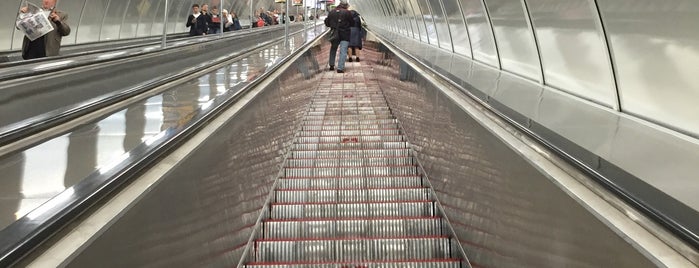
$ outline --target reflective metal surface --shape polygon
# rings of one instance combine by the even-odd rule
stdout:
[[[654,265],[580,205],[488,131],[472,119],[441,92],[422,78],[422,72],[411,68],[387,52],[371,56],[382,60],[382,66],[376,68],[374,74],[387,98],[392,109],[402,123],[410,140],[414,145],[439,198],[463,245],[473,265],[483,267],[654,267]]]
[[[93,109],[101,103],[122,99],[128,95],[139,94],[158,86],[187,75],[201,71],[209,65],[222,62],[275,39],[283,30],[279,27],[271,27],[251,32],[237,33],[226,38],[204,39],[199,40],[213,41],[202,44],[188,40],[184,46],[177,46],[155,53],[149,53],[149,49],[158,49],[158,45],[115,52],[81,56],[64,60],[41,62],[13,67],[0,71],[0,77],[11,79],[0,85],[0,112],[6,115],[0,118],[0,133],[4,142],[24,131],[47,120],[53,120],[66,114],[77,113],[82,109]],[[31,74],[39,71],[46,72],[36,74],[29,80],[20,74]],[[232,41],[239,45],[233,50],[228,43]],[[294,29],[301,29],[300,25],[295,25]]]
[[[538,54],[532,33],[527,24],[524,11],[521,2],[509,0],[486,0],[487,6],[494,29],[495,35],[497,42],[502,69],[507,70],[532,79],[538,81],[541,73],[540,65],[538,59]]]
[[[689,134],[699,138],[699,120],[696,103],[699,98],[699,79],[695,74],[698,66],[697,61],[699,54],[698,30],[696,26],[699,22],[699,17],[692,15],[699,12],[699,2],[689,0],[659,1],[642,0],[644,1],[598,1],[601,14],[607,29],[616,69],[620,93],[621,109],[632,114]]]
[[[436,29],[440,47],[449,51],[453,51],[452,48],[452,38],[450,32],[449,26],[447,23],[448,18],[445,15],[441,4],[441,0],[433,0],[428,2],[428,6],[435,24]]]
[[[451,34],[451,41],[454,48],[454,52],[466,56],[471,57],[471,47],[469,39],[469,35],[460,6],[459,0],[442,0],[448,21],[449,26]]]
[[[189,81],[172,89],[138,102],[131,106],[98,121],[81,127],[61,136],[53,138],[18,152],[13,153],[0,158],[0,174],[4,174],[0,183],[3,212],[0,216],[0,229],[4,228],[63,191],[81,181],[90,174],[98,170],[105,170],[128,157],[128,152],[144,142],[148,143],[150,138],[157,138],[165,131],[185,125],[200,111],[209,107],[217,96],[237,91],[266,71],[269,66],[278,62],[285,53],[283,46],[277,45],[273,47],[247,57],[200,78]],[[304,43],[298,33],[291,45],[291,50]]]
[[[73,31],[69,36],[63,38],[62,45],[109,40],[161,35],[163,31],[164,7],[165,0],[59,0],[57,6],[69,15],[68,21]],[[18,11],[23,0],[7,0],[0,2],[0,17],[3,25],[0,29],[0,51],[21,49],[23,35],[13,26]],[[250,4],[254,5],[256,10],[260,8],[267,10],[282,9],[272,0],[225,1],[222,8],[220,0],[214,0],[207,3],[212,7],[219,6],[219,11],[223,8],[236,13],[243,26],[250,25]],[[191,7],[193,3],[202,4],[191,0],[170,0],[167,13],[169,14],[167,30],[168,33],[183,33],[189,31],[185,26],[187,16],[191,13]],[[33,1],[34,4],[41,4],[41,1]]]
[[[540,47],[546,84],[612,108],[616,102],[614,78],[604,40],[604,34],[599,30],[598,26],[596,10],[589,0],[527,0],[527,2]]]
[[[461,0],[464,15],[466,19],[470,41],[473,51],[473,58],[479,61],[483,62],[492,66],[499,67],[499,62],[493,34],[487,14],[484,6],[482,0]]]
[[[388,33],[383,33],[389,40],[441,74],[472,93],[500,113],[570,157],[583,168],[603,176],[596,181],[616,190],[626,201],[641,207],[651,219],[659,222],[684,241],[678,247],[693,247],[699,232],[699,201],[694,197],[697,187],[694,178],[699,170],[695,163],[699,162],[699,144],[695,141],[626,116],[620,115],[557,90],[542,87],[535,82],[489,68],[480,67],[467,59],[458,57],[446,57],[447,52],[437,52],[428,45],[419,44],[413,40]],[[441,57],[428,54],[434,54],[446,54]],[[673,159],[666,161],[659,159]]]
[[[315,48],[300,58],[293,68],[287,70],[235,117],[231,118],[226,127],[204,143],[140,201],[69,263],[67,267],[126,267],[143,266],[158,267],[189,266],[193,267],[230,265],[239,259],[273,181],[283,157],[284,148],[289,145],[299,121],[309,102],[313,88],[318,82],[319,62],[327,62],[327,51]],[[240,85],[261,75],[271,63],[280,59],[281,48],[275,47],[251,55],[242,62],[226,68],[212,77],[205,77],[192,83],[195,91],[186,91],[167,98],[183,104],[173,105],[166,114],[173,114],[163,124],[179,124],[193,108],[192,104],[203,102],[229,86],[233,89],[240,89]]]
[[[310,267],[334,263],[335,267],[365,267],[372,264],[390,266],[409,263],[421,263],[424,268],[447,263],[455,265],[462,261],[464,268],[470,267],[434,195],[408,144],[375,79],[371,75],[376,61],[351,62],[346,74],[324,73],[284,163],[266,208],[262,212],[241,264],[247,267],[269,267],[303,265]],[[412,187],[402,187],[400,180],[418,184]],[[372,49],[365,46],[365,51]]]

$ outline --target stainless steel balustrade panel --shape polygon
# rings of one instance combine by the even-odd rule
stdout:
[[[75,44],[77,40],[76,32],[80,31],[78,29],[83,16],[88,15],[83,11],[87,1],[95,1],[93,0],[61,0],[57,2],[57,8],[67,13],[69,17],[68,22],[71,27],[71,34],[62,38],[61,44],[64,45]],[[89,28],[93,26],[97,27],[101,24],[101,20],[95,25],[86,26]],[[41,5],[41,3],[37,1],[35,4]],[[21,45],[17,48],[21,48]]]
[[[446,214],[471,262],[483,267],[655,267],[655,265],[555,185],[535,168],[473,119],[432,84],[428,83],[417,70],[401,70],[410,66],[403,65],[389,51],[387,55],[372,55],[377,58],[391,59],[373,73],[382,87],[393,112],[403,125],[407,136],[414,145]]]
[[[502,69],[507,70],[539,82],[541,75],[540,64],[538,58],[538,53],[533,35],[527,23],[524,10],[520,1],[504,0],[486,0],[487,5],[491,18],[496,38]]]
[[[616,105],[616,87],[612,68],[606,48],[605,37],[598,19],[597,10],[591,4],[592,0],[527,0],[528,5],[540,48],[546,84],[581,97],[611,108]]]
[[[639,117],[688,134],[695,138],[699,137],[699,111],[696,104],[699,99],[699,78],[696,74],[699,60],[699,18],[699,2],[690,0],[655,1],[649,0],[598,0],[599,8],[606,27],[617,73],[617,79],[621,104],[621,110]]]
[[[444,13],[442,7],[440,3],[443,0],[430,0],[428,2],[434,21],[437,32],[439,43],[440,48],[450,51],[452,51],[452,43],[453,41],[450,35],[450,28],[448,24],[448,18]]]
[[[128,5],[130,1],[118,0],[110,0],[108,8],[103,19],[103,24],[101,28],[100,40],[110,40],[119,39],[121,33],[122,23],[124,20],[124,15],[127,9]]]
[[[462,7],[469,33],[470,43],[473,49],[474,59],[495,67],[499,67],[498,55],[492,30],[488,20],[488,16],[481,0],[461,0]]]
[[[438,32],[439,30],[437,25],[435,25],[435,16],[438,16],[434,12],[430,10],[429,0],[416,0],[416,4],[415,8],[419,8],[422,14],[422,17],[426,26],[427,37],[429,38],[429,43],[436,46],[441,47],[440,40],[438,37]]]
[[[82,8],[83,8],[83,14],[79,26],[77,23],[77,19],[71,27],[75,27],[75,31],[70,35],[75,35],[76,43],[83,43],[99,41],[102,24],[104,18],[107,14],[105,13],[108,5],[108,0],[87,0]],[[60,6],[61,2],[66,0],[58,1]]]
[[[127,210],[68,263],[66,267],[211,267],[234,266],[241,257],[262,207],[270,191],[285,149],[291,142],[303,114],[312,96],[312,88],[319,84],[319,63],[329,51],[312,49],[290,68],[273,78],[270,85],[199,147],[147,193],[132,207]],[[213,96],[226,85],[231,86],[254,79],[282,55],[273,52],[265,52],[252,54],[237,67],[227,71],[241,81],[230,78],[232,82],[228,84],[226,76],[217,74],[197,80],[195,84],[205,89],[201,95],[195,94],[194,102]],[[178,125],[177,114],[184,117],[197,109],[176,106],[166,111],[173,117],[167,124]],[[172,96],[174,100],[181,100],[180,96]],[[230,90],[241,90],[236,86]]]
[[[162,35],[163,31],[164,14],[165,10],[164,11],[165,5],[165,0],[157,0],[155,4],[151,9],[150,14],[146,19],[152,21],[152,26],[147,29],[146,30],[148,36],[158,35]],[[174,5],[168,2],[169,6],[168,9],[172,9]]]
[[[451,42],[454,48],[454,52],[466,56],[471,57],[471,46],[466,26],[459,4],[459,0],[441,0],[447,13],[445,15],[448,21],[449,28],[451,32]]]
[[[135,20],[137,18],[137,24],[135,33],[134,37],[142,37],[151,35],[151,30],[154,25],[154,17],[158,17],[157,11],[159,2],[165,0],[138,0],[136,1],[132,0],[131,8],[129,11],[134,17]]]
[[[424,17],[419,8],[418,0],[406,0],[406,6],[410,8],[409,10],[412,17],[411,19],[416,26],[417,32],[417,39],[427,43],[429,38],[427,32]]]
[[[5,0],[0,3],[0,25],[3,25],[0,28],[0,36],[4,37],[0,39],[0,51],[15,49],[20,49],[21,47],[22,35],[20,31],[16,30],[15,25],[15,20],[21,4],[25,0]]]

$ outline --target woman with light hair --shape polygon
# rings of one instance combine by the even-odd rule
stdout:
[[[233,21],[232,17],[229,13],[227,9],[223,9],[222,12],[221,19],[222,21],[221,22],[223,25],[223,30],[224,32],[228,32],[232,30]]]

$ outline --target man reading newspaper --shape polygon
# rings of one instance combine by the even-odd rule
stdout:
[[[26,34],[23,41],[22,55],[24,59],[32,59],[58,55],[60,48],[62,37],[70,34],[70,28],[67,22],[68,16],[67,14],[56,9],[56,0],[43,0],[41,8],[30,3],[20,9],[16,24],[17,28]]]

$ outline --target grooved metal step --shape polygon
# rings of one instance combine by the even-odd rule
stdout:
[[[323,89],[317,91],[309,110],[300,123],[300,129],[290,146],[290,153],[284,164],[260,223],[255,230],[253,241],[248,247],[245,267],[318,267],[331,268],[409,267],[447,268],[469,266],[462,258],[458,241],[450,236],[451,229],[439,210],[433,191],[422,174],[408,143],[379,88],[362,85],[361,90],[353,83],[337,82],[333,81],[322,82]],[[353,76],[343,76],[343,80]]]
[[[412,155],[409,148],[402,148],[400,149],[373,149],[351,150],[325,150],[321,151],[315,150],[295,150],[291,152],[291,159],[304,158],[314,158],[318,159],[335,158],[366,158],[389,157],[408,157]]]
[[[301,144],[297,143],[293,145],[293,149],[298,150],[331,150],[354,149],[404,149],[409,148],[407,142],[348,142],[346,143],[341,143],[319,144]]]
[[[330,125],[378,125],[397,124],[397,119],[375,119],[373,120],[303,120],[301,124],[305,126]]]
[[[343,203],[275,203],[271,204],[271,209],[270,218],[275,219],[321,218],[354,218],[358,217],[367,218],[398,217],[430,217],[435,216],[434,202],[430,201],[418,200],[420,201],[388,202]]]
[[[431,260],[425,260],[413,261],[409,260],[385,262],[344,262],[322,263],[305,262],[301,264],[297,263],[283,263],[279,262],[267,263],[251,263],[245,266],[251,267],[274,268],[398,268],[413,267],[436,268],[461,268],[461,260],[457,259],[433,259]]]
[[[312,178],[283,178],[278,180],[278,189],[319,189],[340,188],[344,189],[379,188],[397,188],[418,187],[423,186],[422,177],[420,176],[383,176],[381,177],[338,177],[328,178],[324,177]]]
[[[413,175],[417,174],[417,167],[413,165],[405,165],[401,166],[397,165],[395,166],[371,167],[289,167],[285,169],[284,176],[287,177],[318,177],[323,176],[327,177],[344,176],[396,176]]]
[[[415,165],[416,163],[413,157],[386,157],[364,158],[360,158],[361,156],[353,158],[337,158],[331,159],[327,158],[323,159],[306,158],[302,159],[289,159],[287,163],[287,167],[307,167],[311,166],[320,167],[336,167],[340,166],[361,167],[375,167],[388,166],[403,165],[401,166],[410,165]]]
[[[373,130],[394,129],[398,129],[397,124],[357,124],[353,125],[305,125],[301,127],[301,131],[330,131],[351,130]]]
[[[447,237],[398,237],[396,238],[362,238],[317,240],[261,240],[255,241],[257,260],[264,262],[290,262],[301,261],[305,262],[322,261],[355,261],[372,260],[387,261],[411,259],[415,260],[426,259],[450,258],[451,240]]]
[[[350,130],[334,131],[330,130],[322,131],[304,131],[299,133],[299,137],[304,137],[308,136],[313,137],[336,136],[362,136],[385,135],[400,135],[402,134],[399,129],[395,128],[390,129],[384,129],[362,130]]]
[[[302,136],[297,139],[297,143],[301,144],[312,143],[354,143],[377,142],[400,142],[405,141],[405,137],[401,135],[349,135],[345,136],[330,136],[316,137]]]
[[[346,203],[351,202],[401,201],[418,200],[424,199],[429,201],[432,196],[428,188],[385,188],[381,189],[338,189],[316,190],[309,189],[277,190],[275,193],[275,201],[279,203],[317,203],[340,202]]]
[[[283,220],[272,220],[264,222],[265,230],[265,237],[270,239],[295,238],[305,239],[335,237],[340,238],[363,237],[361,236],[374,237],[428,236],[438,236],[442,235],[443,231],[442,219],[437,217],[424,217],[422,218],[389,218],[367,219],[363,218],[332,220],[325,219]]]

